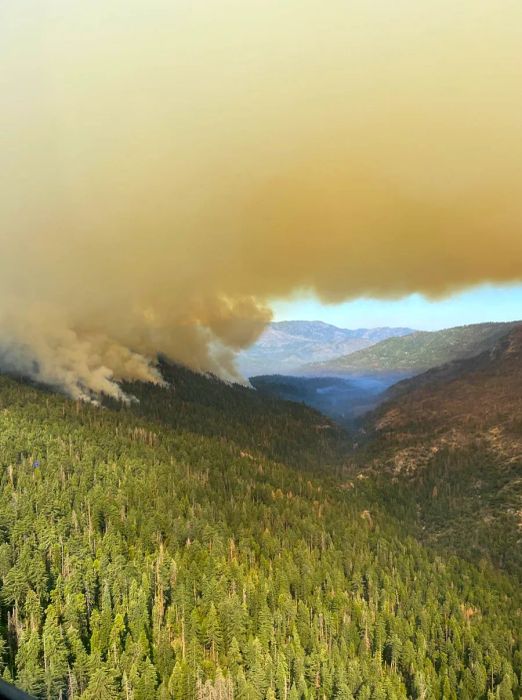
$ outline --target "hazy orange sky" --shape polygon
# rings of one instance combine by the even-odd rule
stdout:
[[[517,282],[522,278],[522,3],[503,0],[417,3],[411,0],[365,2],[294,0],[213,1],[99,0],[76,4],[65,0],[9,0],[0,5],[0,152],[3,167],[0,194],[0,335],[4,362],[29,372],[36,359],[43,378],[65,385],[72,394],[86,389],[114,391],[113,376],[155,377],[150,362],[159,350],[195,367],[233,374],[233,352],[254,339],[270,315],[270,304],[301,289],[313,290],[322,300],[337,301],[362,296],[391,298],[415,292],[435,296],[484,282]]]

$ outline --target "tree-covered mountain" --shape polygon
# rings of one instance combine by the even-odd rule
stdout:
[[[397,384],[388,393],[389,399],[368,418],[365,426],[371,437],[366,454],[360,458],[371,470],[381,475],[389,473],[395,485],[393,492],[400,492],[398,503],[407,491],[414,497],[418,519],[430,542],[444,543],[477,560],[487,558],[522,577],[522,325],[519,325],[488,350],[475,357],[453,362]]]
[[[304,369],[308,374],[319,375],[345,375],[379,373],[402,373],[406,376],[416,374],[457,359],[470,357],[490,348],[518,322],[511,323],[486,323],[461,326],[433,332],[420,331],[401,337],[389,338],[367,348],[323,362],[308,364]]]
[[[290,374],[301,373],[302,365],[312,362],[319,362],[347,354],[372,345],[386,338],[406,335],[414,331],[407,328],[396,328],[346,329],[318,321],[286,321],[271,323],[255,344],[238,355],[238,367],[245,377],[264,374]]]
[[[520,698],[522,665],[522,592],[515,576],[496,571],[486,560],[478,564],[438,546],[426,547],[405,495],[400,507],[384,496],[380,477],[357,471],[342,434],[316,412],[166,365],[162,369],[172,385],[166,388],[136,384],[126,387],[141,399],[139,404],[98,407],[77,403],[12,379],[0,378],[0,580],[0,654],[3,676],[41,698],[91,700],[209,699],[359,700],[417,698],[484,700]]]
[[[106,402],[114,410],[129,411],[146,419],[153,420],[176,431],[188,431],[222,441],[238,444],[245,450],[254,450],[273,460],[297,466],[301,469],[313,469],[334,463],[344,454],[348,441],[347,434],[334,422],[307,406],[278,400],[271,396],[259,394],[251,388],[235,384],[226,383],[211,375],[198,374],[178,365],[161,360],[159,367],[162,375],[169,385],[168,391],[154,384],[136,382],[123,384],[124,391],[137,399],[130,407],[116,402]]]

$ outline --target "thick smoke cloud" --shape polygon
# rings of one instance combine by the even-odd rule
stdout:
[[[119,397],[118,378],[160,380],[153,361],[160,352],[196,368],[234,377],[233,353],[254,340],[270,317],[270,301],[302,289],[313,290],[328,302],[365,294],[386,297],[419,291],[432,297],[484,281],[511,282],[522,278],[522,141],[520,137],[522,5],[506,0],[445,1],[421,5],[413,0],[365,2],[298,0],[221,1],[107,0],[73,3],[62,0],[18,0],[0,5],[0,364],[85,397],[102,391]]]

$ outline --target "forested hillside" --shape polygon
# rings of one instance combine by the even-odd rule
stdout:
[[[391,503],[405,505],[410,495],[409,505],[431,543],[449,546],[476,560],[487,559],[522,578],[522,326],[519,325],[491,349],[473,358],[456,361],[395,385],[389,392],[389,399],[365,423],[371,439],[357,459],[377,475],[390,474],[394,484],[385,479],[384,490]]]
[[[305,468],[314,468],[326,464],[331,466],[339,461],[347,448],[347,435],[338,425],[313,409],[293,402],[280,401],[268,395],[262,395],[250,388],[236,384],[227,384],[211,375],[197,374],[181,366],[162,360],[159,365],[162,375],[169,385],[168,392],[157,385],[137,382],[123,384],[125,391],[139,400],[129,406],[113,402],[109,404],[114,410],[120,410],[165,424],[176,431],[185,430],[241,445],[243,449],[255,450],[270,458]]]
[[[372,478],[347,477],[342,435],[308,408],[258,398],[254,392],[170,368],[171,388],[130,386],[141,402],[125,408],[87,406],[6,378],[0,378],[0,454],[2,498],[0,503],[1,659],[3,676],[39,698],[74,698],[80,700],[221,699],[281,700],[508,699],[521,697],[522,647],[522,595],[517,580],[422,545],[416,538],[416,523],[390,515]],[[304,454],[326,456],[320,468],[307,461]]]

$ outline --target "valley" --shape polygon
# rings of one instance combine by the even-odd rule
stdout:
[[[308,405],[328,416],[339,424],[348,428],[352,427],[362,415],[376,407],[383,400],[386,390],[405,376],[401,374],[380,374],[354,375],[344,377],[330,376],[307,377],[274,375],[256,376],[250,378],[251,385],[261,394]]]
[[[442,366],[452,361],[474,356],[495,346],[496,342],[520,324],[514,323],[488,323],[458,327],[432,332],[403,332],[407,329],[395,329],[396,335],[376,341],[383,329],[376,329],[380,332],[373,336],[374,342],[365,349],[352,351],[348,354],[319,363],[304,363],[290,376],[282,374],[283,365],[277,349],[271,356],[267,349],[264,361],[266,367],[275,367],[277,373],[250,376],[251,385],[264,394],[307,404],[325,414],[345,427],[353,427],[362,415],[375,408],[388,398],[387,390],[393,387],[409,386],[401,380],[419,376],[435,367]],[[394,329],[384,329],[388,333]]]

